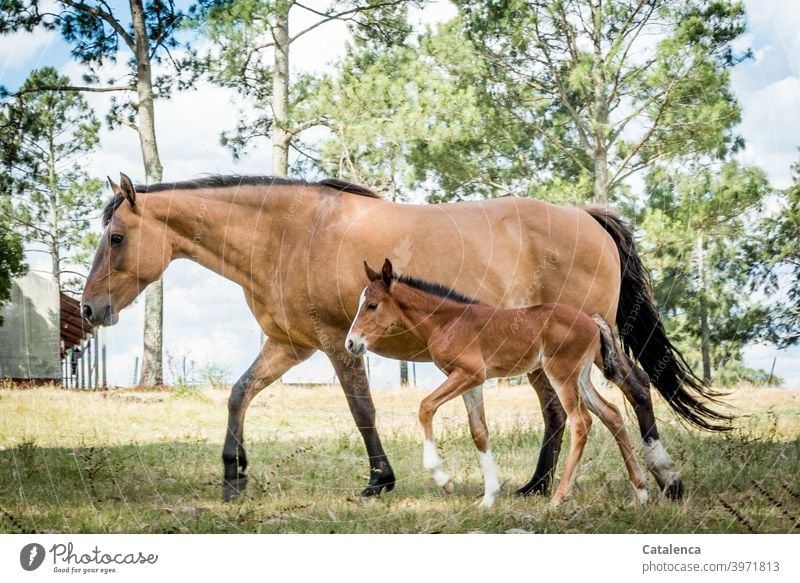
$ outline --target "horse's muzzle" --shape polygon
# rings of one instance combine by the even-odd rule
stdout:
[[[111,326],[117,323],[119,318],[117,313],[113,309],[111,303],[106,304],[102,309],[97,309],[93,306],[92,302],[84,301],[82,305],[82,314],[85,320],[89,322],[93,327],[102,326]]]

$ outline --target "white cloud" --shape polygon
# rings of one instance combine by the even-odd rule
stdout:
[[[765,169],[774,185],[780,188],[786,188],[791,182],[791,166],[798,158],[798,148],[800,144],[800,87],[800,77],[789,76],[742,97],[743,110],[743,118],[740,129],[746,141],[746,148],[740,157],[746,162],[757,165]]]
[[[44,29],[37,29],[30,33],[24,31],[0,36],[0,79],[5,79],[9,72],[25,69],[30,70],[38,68],[42,65],[42,59],[49,46],[58,39],[58,32]]]

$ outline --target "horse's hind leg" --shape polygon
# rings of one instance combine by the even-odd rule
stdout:
[[[591,366],[587,366],[581,375],[580,382],[581,394],[585,403],[590,410],[598,416],[614,437],[620,450],[631,481],[634,487],[637,502],[642,503],[647,502],[648,496],[646,479],[638,464],[620,412],[615,406],[607,401],[597,392],[590,379]]]
[[[484,480],[484,496],[480,506],[487,508],[491,507],[500,489],[500,485],[497,477],[496,468],[488,441],[488,430],[483,403],[482,385],[469,390],[462,395],[467,410],[471,434],[480,456]]]
[[[528,375],[529,381],[536,391],[544,421],[544,435],[537,464],[533,475],[530,481],[516,492],[520,495],[539,494],[544,495],[548,493],[554,476],[563,438],[563,432],[566,425],[566,414],[558,398],[557,394],[544,372],[540,370]]]
[[[248,463],[243,441],[243,431],[245,415],[249,404],[260,391],[278,379],[292,367],[310,356],[315,351],[277,343],[269,338],[252,364],[233,386],[228,403],[228,424],[222,457],[224,465],[223,499],[228,502],[247,486],[247,478],[244,473]]]
[[[644,457],[647,468],[653,474],[661,489],[668,498],[679,499],[683,496],[683,484],[680,472],[676,469],[673,461],[660,440],[655,417],[649,388],[650,382],[648,375],[619,350],[620,355],[624,361],[623,377],[619,379],[612,379],[622,390],[627,399],[632,405],[637,418],[643,443]]]

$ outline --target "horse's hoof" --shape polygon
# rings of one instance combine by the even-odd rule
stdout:
[[[549,487],[546,481],[540,480],[535,482],[530,482],[516,491],[516,495],[523,497],[531,495],[539,495],[544,496],[549,493]]]
[[[644,488],[635,488],[634,504],[638,505],[642,505],[647,503],[649,498],[649,494],[647,488],[643,487]]]
[[[671,500],[680,500],[683,498],[684,490],[682,479],[680,475],[676,475],[664,489],[663,492],[666,497]]]
[[[375,479],[371,480],[369,485],[362,491],[361,496],[363,499],[379,497],[383,491],[390,492],[395,488],[395,480],[393,474],[380,479]]]
[[[241,473],[238,477],[232,480],[225,480],[223,483],[223,501],[228,502],[232,500],[245,490],[247,486],[248,480],[247,476]]]
[[[451,494],[454,490],[454,486],[452,481],[449,481],[442,486],[441,486],[443,491],[447,494]]]

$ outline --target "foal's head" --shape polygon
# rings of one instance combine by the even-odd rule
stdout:
[[[94,325],[113,325],[118,321],[119,311],[131,303],[144,287],[156,280],[162,274],[170,260],[171,248],[169,241],[165,240],[164,226],[156,220],[137,198],[137,194],[131,180],[122,173],[119,185],[108,179],[115,198],[110,201],[103,214],[104,230],[97,249],[92,268],[86,281],[82,300],[84,317]]]
[[[373,271],[364,261],[365,272],[370,283],[363,291],[360,298],[358,311],[346,338],[345,345],[348,352],[353,355],[360,356],[366,353],[369,344],[379,338],[386,335],[392,329],[400,324],[401,309],[391,294],[392,287],[396,279],[391,262],[387,258],[380,272]]]

